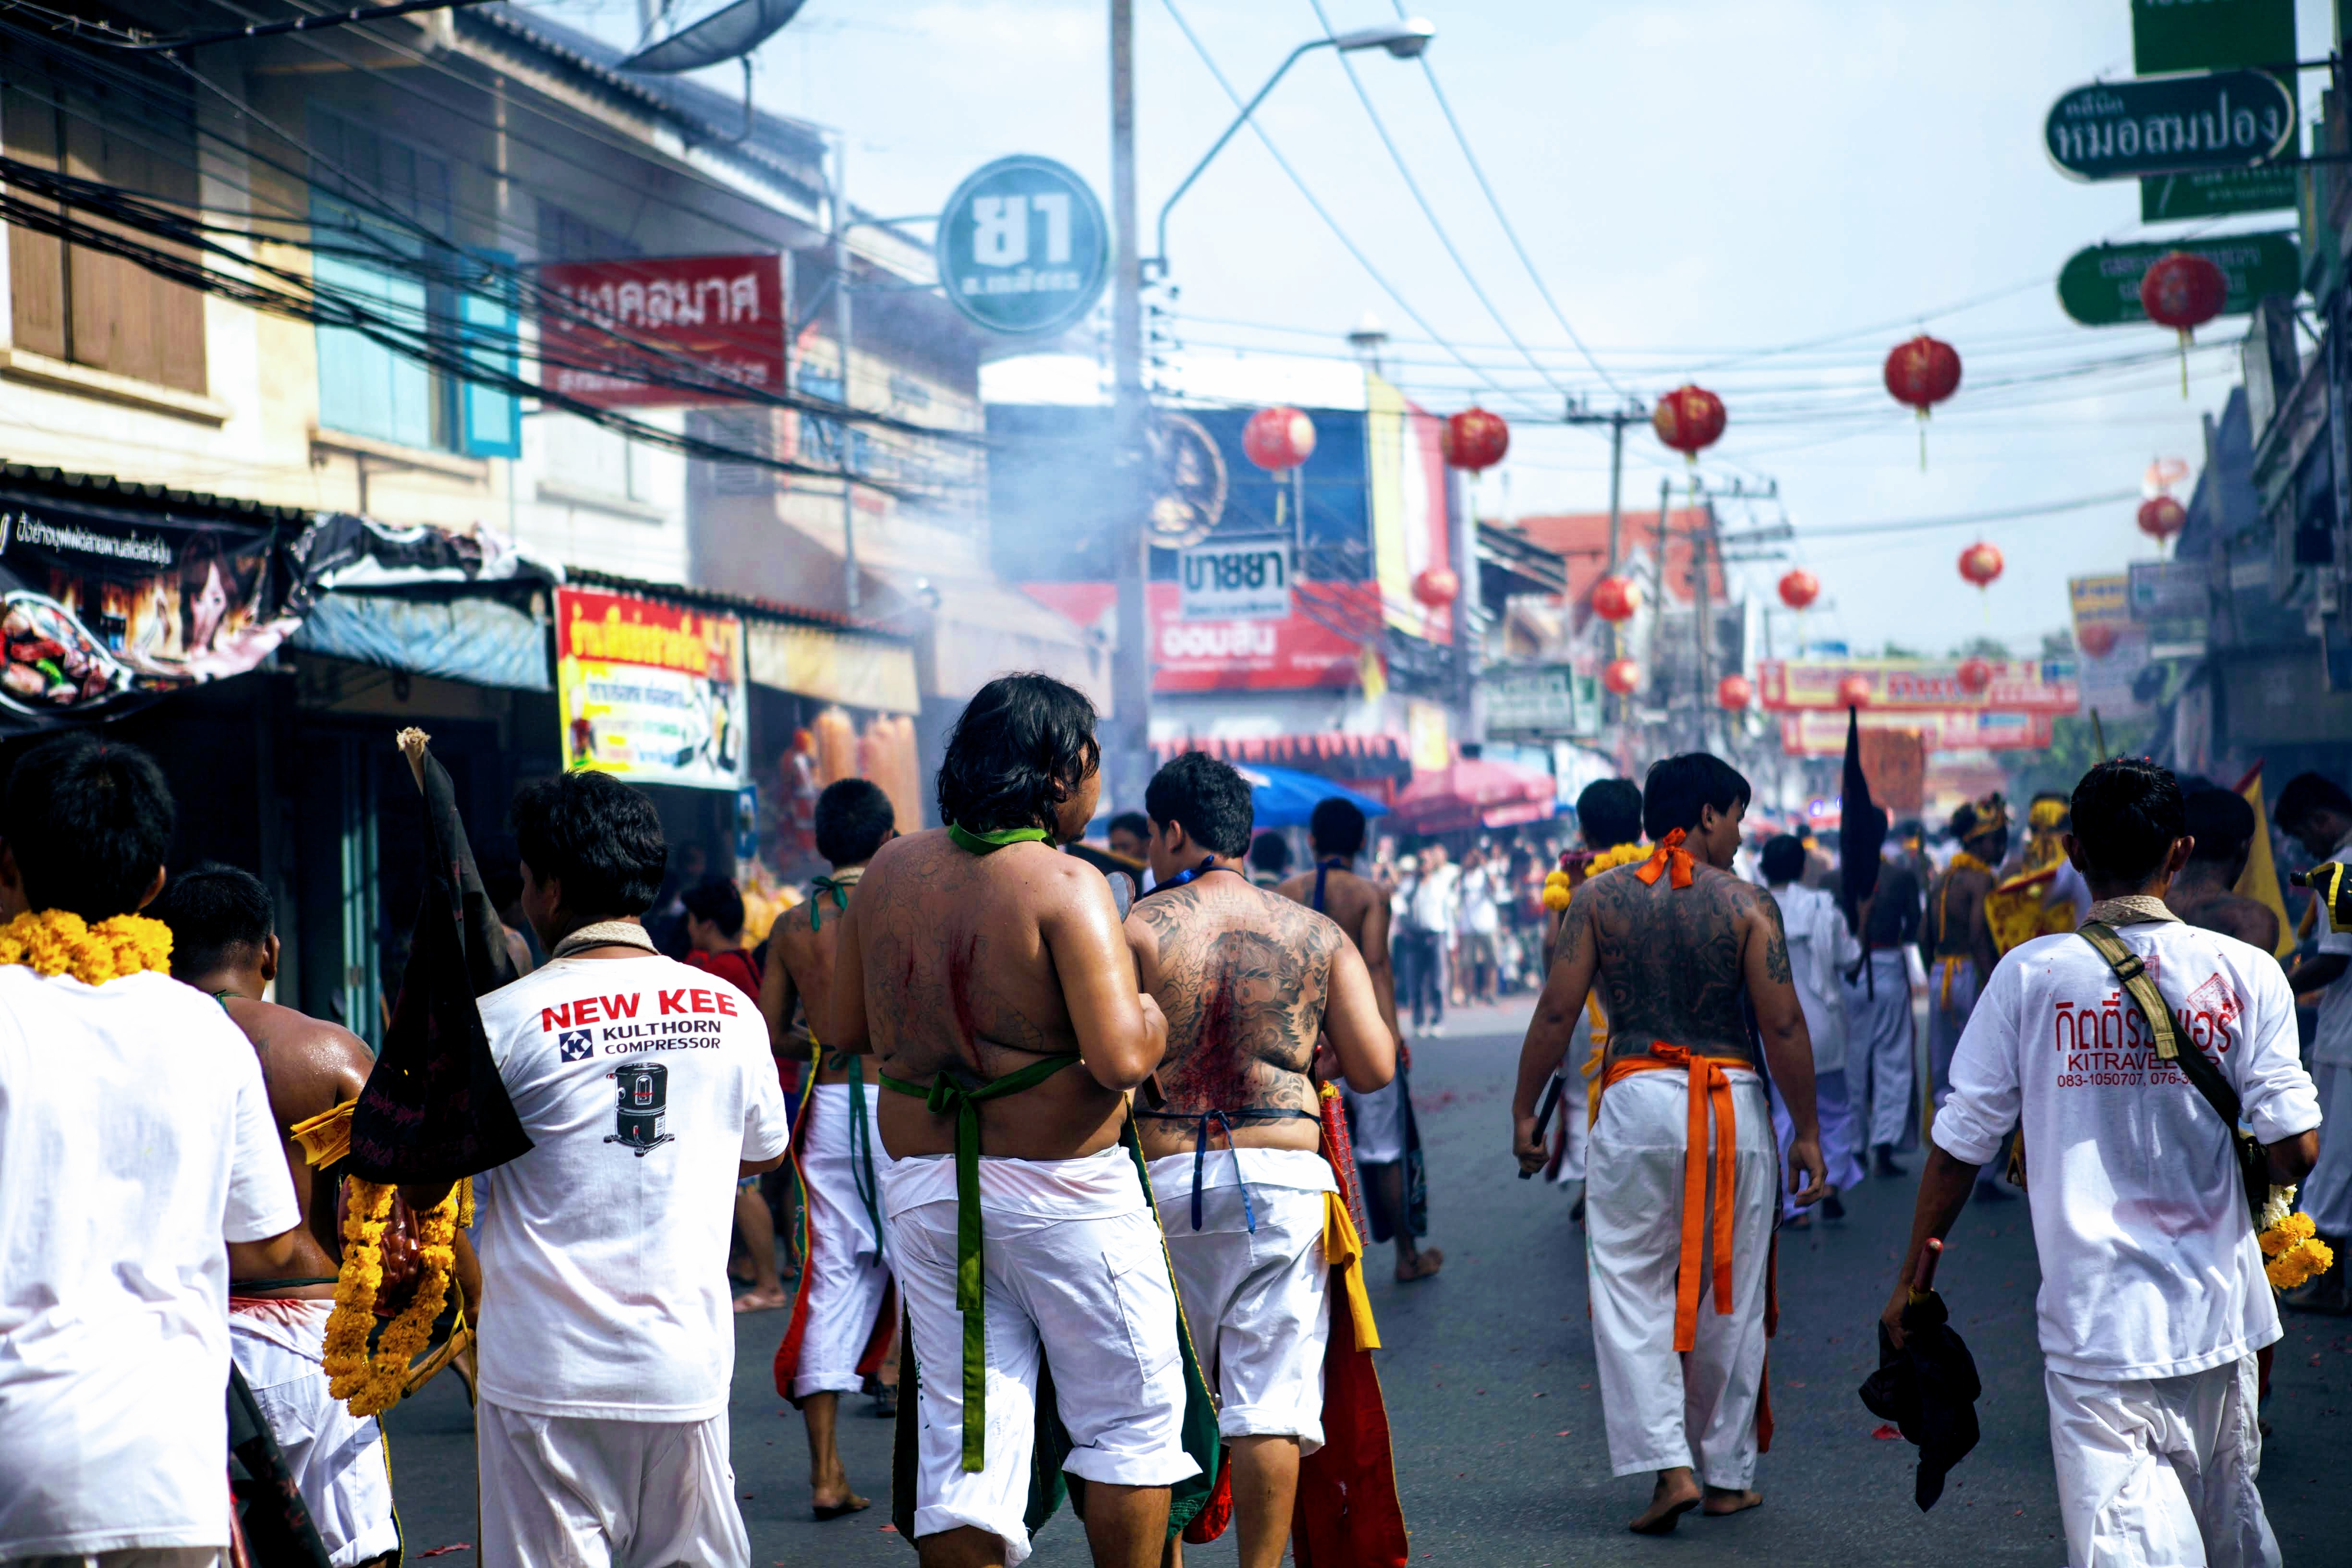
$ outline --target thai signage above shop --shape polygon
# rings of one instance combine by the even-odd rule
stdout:
[[[1851,678],[1859,678],[1868,689],[1864,711],[1885,710],[1985,710],[2023,713],[2072,713],[2077,710],[2080,695],[2071,665],[2056,661],[1858,659],[1827,660],[1766,660],[1758,661],[1757,682],[1759,704],[1768,710],[1826,710],[1842,712],[1849,704],[1842,687]],[[1969,663],[1982,663],[1986,682],[1974,690],[1961,671]]]
[[[710,405],[731,401],[727,382],[773,395],[786,391],[786,314],[782,260],[775,254],[550,263],[540,268],[540,281],[569,308],[541,312],[541,384],[551,391],[602,407]]]
[[[557,590],[557,687],[566,765],[613,773],[635,783],[735,790],[744,782],[748,726],[744,630],[740,619],[617,593],[566,587]]]

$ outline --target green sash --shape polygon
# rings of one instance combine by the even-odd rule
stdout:
[[[867,1117],[866,1088],[862,1057],[835,1051],[818,1046],[819,1064],[824,1069],[845,1072],[849,1107],[853,1183],[868,1216],[878,1248],[884,1245],[886,1235],[879,1210],[878,1187]]]
[[[1050,842],[1050,834],[1043,827],[1015,828],[974,832],[950,822],[947,829],[951,841],[969,853],[980,857],[1017,842]]]

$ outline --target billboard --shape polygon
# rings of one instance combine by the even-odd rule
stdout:
[[[2048,748],[2053,739],[2053,715],[1975,710],[1916,710],[1886,712],[1863,711],[1859,718],[1865,740],[1876,731],[1895,730],[1917,733],[1927,752],[1975,750],[2029,750]],[[1846,717],[1843,713],[1809,710],[1783,712],[1780,717],[1781,744],[1786,754],[1825,757],[1843,754],[1846,732]]]
[[[1757,679],[1759,705],[1768,710],[1823,710],[1842,714],[1846,707],[1840,689],[1848,678],[1860,677],[1869,688],[1864,713],[1885,710],[1977,710],[2030,713],[2074,713],[2081,699],[2071,664],[2040,660],[1986,660],[1991,679],[1981,690],[1970,691],[1961,685],[1960,660],[1852,659],[1759,660]]]
[[[782,258],[774,254],[548,263],[539,268],[541,284],[569,305],[569,311],[541,313],[541,384],[553,392],[603,407],[709,405],[730,401],[727,390],[649,384],[628,371],[671,380],[698,373],[772,395],[785,392],[787,321]],[[625,337],[692,361],[685,365],[622,340]]]
[[[1152,582],[1146,588],[1154,692],[1194,692],[1239,689],[1345,689],[1359,683],[1361,647],[1357,639],[1296,608],[1277,619],[1245,616],[1212,620],[1187,616],[1179,582]],[[1033,582],[1022,584],[1028,595],[1083,626],[1110,627],[1115,618],[1116,587],[1113,584]],[[1368,584],[1319,585],[1318,593],[1341,593],[1361,620],[1370,621],[1378,601]]]
[[[568,765],[614,773],[634,783],[735,790],[744,783],[748,724],[744,630],[740,619],[621,594],[567,586],[557,589],[557,683],[562,752]]]

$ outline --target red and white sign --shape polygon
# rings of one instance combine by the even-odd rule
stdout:
[[[2013,713],[2071,714],[2079,710],[2080,694],[2076,681],[2040,661],[1979,661],[1990,674],[1988,683],[1973,690],[1960,678],[1961,660],[1765,660],[1758,662],[1757,681],[1760,707],[1774,711],[1824,710],[1842,715],[1848,703],[1840,689],[1851,679],[1867,688],[1863,706],[1869,710],[1972,710]]]
[[[731,401],[726,389],[651,384],[628,374],[635,371],[667,382],[698,375],[775,395],[785,391],[787,322],[782,258],[774,254],[543,264],[541,282],[566,301],[569,311],[541,313],[541,384],[553,392],[603,407],[706,405]],[[653,344],[694,362],[689,366],[646,353],[623,339]]]
[[[1154,582],[1148,584],[1147,607],[1151,642],[1152,689],[1160,692],[1347,688],[1360,679],[1360,644],[1297,609],[1296,596],[1288,616],[1271,619],[1186,619],[1183,615],[1180,583]],[[1110,626],[1115,616],[1116,586],[1108,583],[1031,583],[1022,584],[1030,596],[1084,626]],[[1311,588],[1318,599],[1344,606],[1349,622],[1364,626],[1367,638],[1381,636],[1381,597],[1377,583],[1340,584],[1317,584]]]
[[[1919,732],[1926,752],[2046,749],[2053,742],[2053,720],[2051,714],[1974,710],[1920,710],[1888,711],[1864,710],[1859,717],[1863,731],[1908,731]],[[1783,751],[1790,755],[1829,756],[1843,754],[1848,723],[1845,713],[1807,710],[1781,712],[1780,724]]]

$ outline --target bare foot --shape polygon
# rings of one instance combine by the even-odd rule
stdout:
[[[1660,1471],[1650,1507],[1629,1523],[1629,1529],[1635,1533],[1662,1535],[1673,1532],[1680,1516],[1700,1503],[1701,1492],[1687,1467]]]
[[[1410,1259],[1400,1258],[1396,1266],[1395,1278],[1399,1283],[1412,1282],[1435,1276],[1441,1269],[1443,1262],[1443,1252],[1433,1247],[1422,1249]]]
[[[779,1289],[772,1291],[751,1290],[738,1296],[733,1300],[733,1310],[739,1314],[780,1309],[790,1305],[790,1299]]]
[[[813,1498],[813,1515],[815,1521],[824,1521],[865,1510],[871,1506],[869,1500],[845,1489],[836,1500],[829,1502],[820,1497]]]
[[[1752,1490],[1738,1490],[1709,1486],[1705,1489],[1704,1512],[1712,1516],[1728,1515],[1759,1507],[1764,1500],[1759,1492]]]

